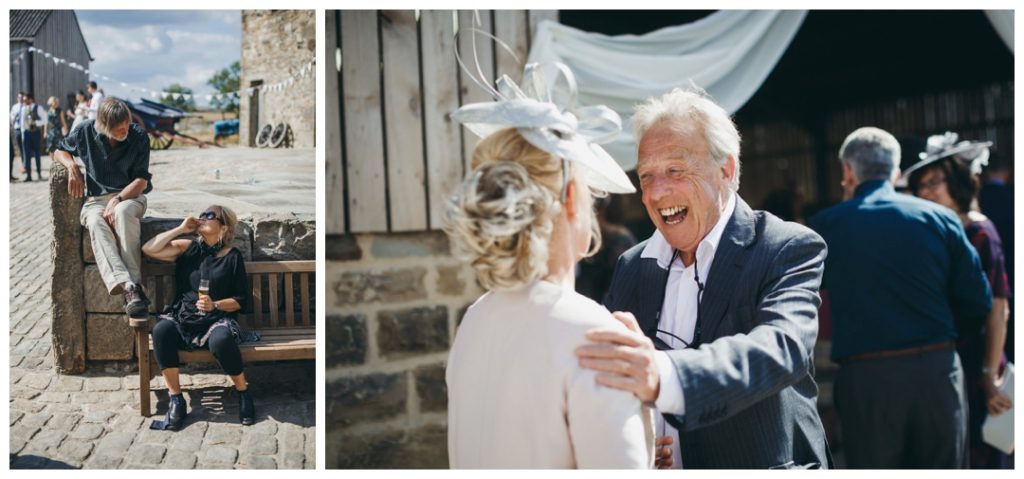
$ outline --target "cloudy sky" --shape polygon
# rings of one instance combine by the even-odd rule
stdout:
[[[136,101],[144,93],[131,91],[130,87],[161,90],[173,83],[179,83],[192,89],[197,95],[196,102],[199,106],[206,105],[205,95],[215,91],[205,83],[217,71],[240,59],[241,45],[241,15],[239,10],[223,11],[206,10],[200,11],[142,11],[76,10],[78,19],[93,60],[89,68],[100,75],[110,77],[112,81],[96,80],[107,94]],[[123,81],[128,87],[120,86]]]

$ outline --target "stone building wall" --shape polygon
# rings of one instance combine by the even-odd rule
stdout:
[[[448,238],[441,232],[425,233],[344,235],[327,237],[326,298],[326,458],[327,468],[447,468],[447,393],[445,385],[445,364],[456,326],[469,305],[482,294],[471,268],[452,256]]]
[[[241,88],[244,92],[255,81],[261,80],[266,84],[273,84],[296,74],[300,68],[315,57],[315,10],[244,10],[242,14]],[[290,125],[293,137],[292,145],[296,147],[315,147],[315,74],[307,74],[298,78],[296,83],[280,92],[262,92],[252,96],[242,93],[240,103],[240,142],[246,146],[256,146],[248,143],[251,134],[250,120],[253,113],[254,100],[258,100],[258,117],[255,123],[261,127],[265,124],[283,122]]]

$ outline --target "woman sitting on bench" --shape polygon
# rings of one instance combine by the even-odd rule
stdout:
[[[233,382],[239,396],[240,423],[251,426],[255,421],[255,407],[247,387],[239,344],[245,341],[258,339],[254,334],[243,330],[236,321],[237,314],[244,306],[248,295],[246,271],[242,254],[230,245],[234,238],[237,218],[233,210],[213,204],[196,218],[187,218],[177,227],[153,237],[142,248],[145,255],[156,260],[175,263],[175,301],[163,311],[152,332],[154,352],[170,395],[170,404],[165,423],[160,428],[176,430],[180,428],[187,414],[187,407],[180,389],[178,351],[207,347]],[[209,281],[207,294],[200,294],[201,280]],[[199,233],[194,240],[174,238],[191,233]]]

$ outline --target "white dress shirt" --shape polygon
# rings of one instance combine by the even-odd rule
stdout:
[[[725,209],[713,228],[698,245],[695,264],[687,266],[683,263],[681,255],[676,255],[673,262],[674,249],[659,231],[655,231],[642,252],[640,257],[656,259],[658,266],[669,271],[663,303],[659,318],[657,337],[674,349],[683,349],[693,341],[699,306],[699,291],[694,272],[696,268],[701,285],[706,285],[713,260],[726,225],[733,214],[736,204],[735,193],[730,193]],[[656,403],[659,412],[683,416],[685,412],[684,396],[677,371],[665,351],[658,351],[655,356],[660,378],[660,391]],[[670,436],[674,438],[673,447],[674,467],[682,467],[681,452],[677,430],[665,422],[659,413],[656,417],[657,436]],[[684,342],[660,331],[666,331],[684,340]]]
[[[20,129],[21,121],[21,115],[23,104],[19,102],[12,105],[10,113],[13,129]]]
[[[96,119],[98,108],[104,99],[104,95],[99,91],[95,91],[97,92],[93,93],[88,106],[88,119]]]

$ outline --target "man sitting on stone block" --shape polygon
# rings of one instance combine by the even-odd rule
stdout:
[[[147,133],[139,126],[133,123],[128,105],[116,98],[107,98],[99,105],[96,118],[81,122],[58,145],[53,157],[69,170],[68,193],[74,198],[86,197],[79,220],[89,231],[98,268],[107,289],[111,296],[123,292],[126,312],[131,318],[146,318],[149,303],[140,284],[141,249],[140,234],[140,221],[147,208],[146,194],[152,189],[149,165],[150,148]],[[76,165],[75,157],[80,158],[86,167],[84,176]]]

